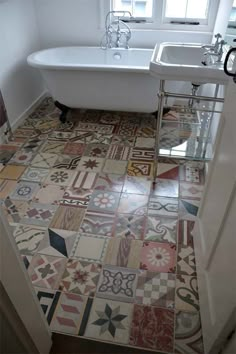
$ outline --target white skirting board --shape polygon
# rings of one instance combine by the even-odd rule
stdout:
[[[29,107],[15,120],[11,126],[13,133],[20,125],[35,109],[46,96],[48,96],[48,92],[46,90],[42,92],[39,97],[35,99]],[[6,129],[6,125],[4,125],[1,130],[2,130],[1,134],[0,135],[0,144],[6,143],[5,142],[4,132]]]

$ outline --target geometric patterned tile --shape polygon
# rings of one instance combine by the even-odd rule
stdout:
[[[131,345],[156,350],[173,353],[174,339],[174,312],[168,309],[164,309],[153,307],[148,306],[134,305],[134,311],[132,325],[131,324],[130,343]]]
[[[75,258],[80,260],[85,261],[96,263],[102,263],[105,255],[107,246],[108,244],[109,238],[100,236],[96,236],[80,233],[82,234],[78,234],[78,235],[71,253],[70,258]]]
[[[84,151],[85,147],[85,145],[84,144],[74,143],[73,143],[70,142],[66,144],[64,150],[64,154],[71,155],[83,156],[82,155]]]
[[[58,141],[63,142],[67,142],[70,137],[72,133],[71,132],[61,131],[54,131],[49,134],[48,139],[50,141],[54,141],[54,142]]]
[[[177,235],[177,219],[174,219],[157,216],[149,216],[147,219],[147,223],[145,236],[144,238],[145,240],[161,242],[173,243],[175,244],[176,243]]]
[[[53,166],[55,168],[59,169],[74,170],[76,169],[78,165],[80,160],[81,160],[81,156],[62,155],[59,155],[58,158]]]
[[[181,311],[176,312],[175,333],[175,352],[178,354],[186,353],[195,354],[200,354],[204,353],[204,348],[201,328],[201,324],[200,315],[198,312],[192,313]]]
[[[44,227],[47,227],[51,221],[56,211],[57,207],[56,205],[43,204],[35,203],[30,203],[27,208],[21,220],[22,225],[23,224],[36,225]]]
[[[129,239],[139,239],[143,241],[146,224],[146,218],[145,216],[122,214],[118,214],[116,218],[114,230],[114,236],[117,237],[121,237]]]
[[[178,242],[180,245],[187,246],[191,246],[193,249],[193,240],[192,231],[194,227],[195,222],[194,221],[186,220],[179,220],[178,237]]]
[[[7,198],[12,190],[16,188],[17,182],[13,180],[6,180],[2,179],[1,181],[0,179],[0,199],[4,199],[3,200]]]
[[[49,174],[45,181],[45,183],[55,185],[68,186],[72,185],[73,182],[77,173],[78,172],[70,171],[67,170],[67,171],[59,169],[52,169]]]
[[[78,231],[84,215],[84,210],[85,209],[68,206],[70,207],[64,206],[59,206],[51,222],[50,227],[51,228],[74,231]]]
[[[32,162],[31,161],[31,166],[36,167],[48,168],[52,168],[55,163],[57,159],[57,155],[54,154],[44,153],[39,152],[34,158]]]
[[[83,221],[79,230],[83,233],[98,235],[111,237],[113,234],[114,224],[115,220],[114,215],[108,214],[102,214],[94,212],[86,212]]]
[[[134,215],[143,215],[147,214],[147,212],[148,196],[144,195],[132,194],[122,193],[121,196],[118,209],[118,212],[126,214],[126,213]]]
[[[179,275],[179,273],[176,277],[176,294],[175,305],[176,309],[184,311],[193,312],[198,312],[199,310],[199,300],[198,289],[197,278],[193,276],[183,275]]]
[[[61,230],[56,229],[52,229],[48,228],[43,239],[40,243],[38,248],[37,253],[54,256],[61,257],[66,257],[68,258],[74,244],[77,233],[73,231]]]
[[[61,154],[64,149],[65,144],[64,144],[60,142],[56,142],[46,141],[42,147],[41,147],[40,151],[43,153],[58,154],[56,155]]]
[[[83,122],[79,122],[78,127],[76,127],[76,130],[91,131],[106,134],[112,134],[112,133],[114,129],[114,127],[115,126],[106,124],[107,125],[101,124],[87,123]]]
[[[0,150],[0,163],[4,163],[5,164],[9,162],[9,161],[13,156],[15,151]]]
[[[191,183],[181,182],[180,185],[180,194],[181,198],[194,199],[200,200],[201,199],[204,187],[203,185],[196,185]]]
[[[32,260],[28,269],[28,273],[31,281],[34,286],[45,288],[54,289],[58,289],[59,284],[60,280],[65,268],[67,260],[66,258],[61,258],[37,254],[33,256]]]
[[[72,187],[67,189],[66,190],[63,197],[63,198],[60,202],[61,205],[68,206],[73,206],[83,208],[87,208],[88,205],[91,198],[92,192],[93,190],[78,188],[74,188]]]
[[[109,145],[103,144],[88,144],[86,147],[84,152],[84,156],[86,156],[102,158],[106,157],[109,147]]]
[[[10,195],[10,198],[14,200],[16,200],[27,201],[32,200],[33,196],[37,193],[40,188],[40,185],[37,183],[25,181],[22,181],[17,183],[16,187],[15,187]]]
[[[35,291],[42,309],[49,325],[50,325],[54,312],[61,294],[60,292],[53,290],[43,288],[35,287]]]
[[[124,175],[110,174],[99,173],[95,186],[95,190],[106,191],[108,191],[121,192],[124,182]]]
[[[56,205],[60,204],[60,203],[63,198],[65,191],[66,187],[55,185],[45,185],[47,184],[43,185],[39,191],[38,191],[33,200],[36,203],[47,204],[51,204]]]
[[[124,182],[123,192],[125,193],[144,194],[149,195],[151,187],[152,182],[149,178],[145,178],[132,176],[126,176],[125,183]]]
[[[170,273],[155,273],[147,271],[141,271],[140,275],[139,275],[137,284],[135,302],[141,304],[151,306],[163,307],[170,308],[174,308],[175,294],[175,275]]]
[[[144,177],[151,177],[153,174],[153,162],[149,161],[142,161],[130,160],[128,163],[127,173],[129,176]]]
[[[0,173],[0,179],[7,179],[14,180],[18,180],[22,174],[25,170],[26,168],[25,166],[13,165],[8,165],[4,167],[4,168]]]
[[[73,183],[73,187],[75,188],[92,189],[95,187],[96,177],[97,179],[97,173],[91,172],[81,172],[83,171],[79,172],[75,179]]]
[[[189,245],[187,246],[181,245],[178,246],[177,266],[177,274],[181,274],[186,275],[196,276],[196,267],[194,249]]]
[[[132,149],[132,152],[130,156],[130,160],[132,160],[153,161],[154,157],[154,150],[152,147],[151,149],[145,148],[138,148],[136,147]]]
[[[85,333],[85,337],[117,343],[128,344],[129,338],[129,331],[132,318],[133,305],[131,304],[103,299],[95,298],[90,314],[88,324]]]
[[[126,124],[121,124],[123,125],[116,127],[119,129],[116,129],[116,134],[118,135],[135,136],[137,129],[137,125],[130,123],[124,123]]]
[[[195,221],[197,216],[200,203],[200,201],[195,199],[180,199],[179,202],[179,215],[180,219],[189,220]]]
[[[28,203],[21,201],[11,200],[8,196],[3,203],[3,209],[6,215],[8,222],[10,225],[15,224],[17,224],[21,222],[22,218],[28,207]]]
[[[109,150],[107,154],[107,158],[115,160],[128,160],[131,152],[131,148],[129,146],[115,145],[110,145]]]
[[[148,214],[151,215],[155,215],[171,217],[178,217],[178,199],[176,198],[172,198],[160,197],[153,195],[155,196],[150,197],[149,201],[148,210]]]
[[[136,286],[137,286],[138,270],[130,269],[126,268],[122,268],[111,266],[104,266],[102,270],[97,288],[96,297],[106,298],[108,299],[126,302],[134,302]]]
[[[108,213],[112,213],[114,214],[118,206],[120,195],[119,193],[112,192],[108,191],[102,192],[104,191],[95,190],[92,195],[88,206],[88,210],[91,211],[95,211]]]
[[[44,145],[44,140],[40,139],[40,137],[36,138],[30,139],[24,144],[24,151],[30,151],[37,152],[41,147],[43,143]]]
[[[26,269],[26,270],[28,269],[30,264],[33,257],[32,255],[21,255],[21,258]]]
[[[153,191],[153,195],[157,196],[166,197],[173,197],[178,198],[179,192],[178,190],[179,188],[178,182],[174,180],[168,179],[158,179],[158,178],[156,179],[155,190]]]
[[[132,146],[134,145],[135,137],[125,136],[117,135],[113,135],[112,141],[111,144],[129,146],[133,147]]]
[[[31,255],[35,254],[41,241],[44,237],[46,228],[40,227],[35,226],[18,224],[14,229],[13,233],[19,252],[24,255]]]
[[[160,178],[172,180],[174,180],[178,181],[179,177],[179,167],[173,164],[158,163],[157,172],[157,177]]]
[[[105,257],[103,263],[116,266],[128,268],[134,268],[138,269],[140,262],[140,256],[142,248],[142,241],[130,239],[117,237],[110,239],[107,248]]]
[[[191,182],[189,183],[200,184],[204,185],[204,170],[199,168],[200,167],[195,167],[187,165],[182,165],[184,166],[180,166],[180,181]]]
[[[87,297],[82,296],[70,293],[62,293],[60,297],[56,308],[49,328],[53,331],[58,332],[69,334],[78,335],[80,326],[81,324],[83,315],[87,301]]]
[[[94,296],[95,294],[98,281],[101,270],[101,265],[99,264],[76,260],[70,259],[67,264],[65,271],[62,277],[59,289],[64,292],[68,292],[83,295]]]
[[[47,176],[49,172],[49,170],[48,169],[38,168],[28,167],[25,171],[21,177],[21,180],[24,180],[34,182],[43,182]]]
[[[176,260],[176,246],[172,244],[152,242],[147,241],[143,243],[143,247],[141,252],[141,256],[140,269],[149,270],[154,272],[173,273],[175,272]]]

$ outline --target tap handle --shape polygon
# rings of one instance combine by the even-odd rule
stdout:
[[[222,39],[222,35],[219,33],[218,33],[214,36],[218,41],[221,37]]]

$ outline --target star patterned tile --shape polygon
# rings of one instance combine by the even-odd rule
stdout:
[[[102,170],[104,163],[104,158],[91,157],[83,156],[80,161],[76,169],[76,170],[80,171],[93,172],[99,172]]]

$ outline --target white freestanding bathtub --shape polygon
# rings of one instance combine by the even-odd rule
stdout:
[[[32,54],[27,58],[29,65],[38,68],[41,72],[49,90],[55,100],[71,108],[83,108],[113,110],[145,112],[152,112],[156,110],[157,106],[157,101],[158,81],[149,74],[149,65],[153,50],[149,49],[109,49],[105,50],[98,47],[63,47],[44,50]]]

